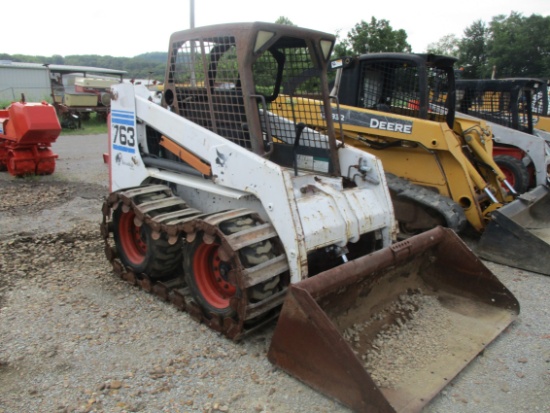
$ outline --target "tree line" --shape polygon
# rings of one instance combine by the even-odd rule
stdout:
[[[460,38],[454,35],[448,35],[431,43],[425,52],[454,56],[458,59],[456,68],[461,68],[463,78],[489,78],[495,74],[497,78],[510,77],[525,77],[550,78],[550,16],[533,15],[525,16],[513,11],[509,16],[497,15],[488,23],[478,19],[464,30],[464,35]],[[17,62],[27,62],[100,67],[128,71],[128,78],[148,78],[162,81],[164,77],[167,57],[167,52],[152,52],[139,55],[131,58],[95,55],[72,55],[68,56],[54,55],[50,57],[0,54],[0,60],[11,60]],[[393,29],[388,20],[372,17],[369,22],[362,21],[358,23],[343,37],[338,36],[333,57],[339,57],[366,53],[387,52],[412,52],[405,29]],[[275,23],[294,25],[288,18],[280,16]]]
[[[546,79],[550,78],[550,16],[532,15],[527,17],[513,11],[509,16],[497,15],[488,23],[481,20],[475,21],[464,30],[464,35],[460,38],[454,35],[448,35],[430,44],[425,52],[452,56],[458,59],[456,67],[461,69],[463,78],[491,78],[494,74],[496,78],[513,77],[533,77]],[[361,21],[335,46],[335,55],[340,56],[379,52],[411,52],[411,47],[407,42],[407,33],[403,30],[394,30],[388,20],[378,20],[372,17],[370,22]]]
[[[67,55],[69,56],[54,55],[49,57],[45,56],[32,56],[17,54],[11,55],[0,52],[0,60],[9,60],[16,62],[84,66],[121,70],[128,71],[127,78],[144,79],[152,79],[160,81],[164,80],[167,56],[167,52],[151,52],[132,57],[115,57],[107,55]]]

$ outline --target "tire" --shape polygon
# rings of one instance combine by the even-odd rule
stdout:
[[[526,192],[529,188],[530,178],[528,170],[521,161],[514,157],[509,155],[498,155],[494,157],[495,163],[499,166],[505,175],[507,180],[516,191],[519,194]]]
[[[185,245],[183,263],[184,279],[197,303],[202,309],[206,316],[214,315],[226,318],[236,316],[236,312],[231,305],[232,298],[235,297],[246,302],[257,302],[272,295],[279,289],[280,277],[276,276],[272,279],[249,288],[245,291],[241,291],[238,287],[230,283],[228,277],[230,271],[234,268],[250,268],[275,257],[274,247],[269,240],[259,242],[243,248],[228,262],[222,261],[218,253],[221,243],[219,236],[210,244],[205,243],[203,239],[203,233],[199,232],[191,243]],[[249,217],[242,217],[222,222],[218,227],[225,236],[250,228],[255,225],[255,221]]]
[[[183,267],[185,280],[190,289],[193,296],[206,315],[215,314],[224,317],[231,317],[235,315],[235,311],[231,308],[230,302],[239,289],[228,281],[228,276],[233,264],[229,262],[223,262],[219,256],[218,251],[221,243],[218,239],[211,244],[206,244],[203,240],[203,233],[198,233],[194,241],[184,247],[184,252]]]
[[[173,275],[176,271],[181,271],[182,251],[182,242],[180,240],[171,246],[163,236],[157,240],[152,239],[150,228],[144,224],[139,227],[134,224],[134,219],[135,215],[133,210],[123,213],[121,204],[113,213],[113,224],[114,239],[120,260],[127,267],[137,274],[144,274],[153,279],[161,279],[167,276]]]

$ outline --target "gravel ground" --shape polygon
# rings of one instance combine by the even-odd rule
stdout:
[[[16,179],[3,172],[0,179],[0,413],[45,412],[349,412],[346,408],[303,385],[270,364],[266,356],[273,330],[271,326],[239,343],[231,342],[192,320],[188,315],[113,276],[105,258],[98,232],[102,199],[107,190],[107,170],[100,157],[106,146],[106,136],[62,136],[53,147],[59,155],[56,173],[48,177]],[[521,303],[521,313],[518,319],[437,396],[424,409],[424,413],[467,413],[550,412],[550,278],[491,263],[486,264],[514,294]]]

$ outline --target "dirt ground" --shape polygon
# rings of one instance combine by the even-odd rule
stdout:
[[[240,343],[234,343],[198,324],[186,314],[115,277],[105,259],[99,233],[102,201],[107,192],[108,173],[101,156],[107,146],[106,135],[62,136],[54,145],[54,151],[60,155],[53,176],[17,179],[0,172],[0,413],[47,412],[349,412],[346,408],[309,388],[270,364],[266,357],[274,325]],[[423,413],[516,413],[550,412],[550,277],[544,276],[489,262],[484,263],[519,300],[521,308],[518,318],[424,408]]]

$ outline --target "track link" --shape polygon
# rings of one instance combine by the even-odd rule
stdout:
[[[421,222],[420,227],[416,232],[421,232],[433,228],[438,225],[442,225],[460,233],[465,229],[468,222],[465,213],[461,206],[449,198],[415,184],[410,183],[408,180],[398,177],[392,174],[387,173],[386,178],[392,197],[395,206],[397,219],[402,227],[403,222],[409,220],[417,225]]]
[[[276,232],[270,224],[263,222],[256,212],[246,209],[230,210],[212,214],[204,214],[198,210],[190,207],[180,198],[174,195],[169,187],[162,185],[147,185],[114,192],[107,197],[102,208],[103,218],[100,227],[105,246],[105,253],[116,274],[129,283],[151,293],[185,311],[198,321],[234,340],[238,340],[277,318],[289,281],[287,260]],[[205,243],[220,242],[219,255],[232,264],[227,281],[237,288],[237,293],[231,298],[230,307],[235,311],[232,317],[224,317],[207,311],[199,305],[185,279],[181,262],[178,267],[179,271],[147,274],[138,272],[129,266],[123,264],[113,236],[114,229],[113,212],[121,207],[123,214],[131,211],[135,214],[134,223],[137,227],[147,226],[153,240],[162,240],[175,247],[180,242],[183,249],[198,236],[202,236]],[[255,257],[250,257],[251,246],[267,243],[273,246],[270,257],[255,261]],[[253,222],[252,226],[230,230],[226,228],[241,217]],[[258,287],[271,284],[272,289],[267,296],[258,298]]]

